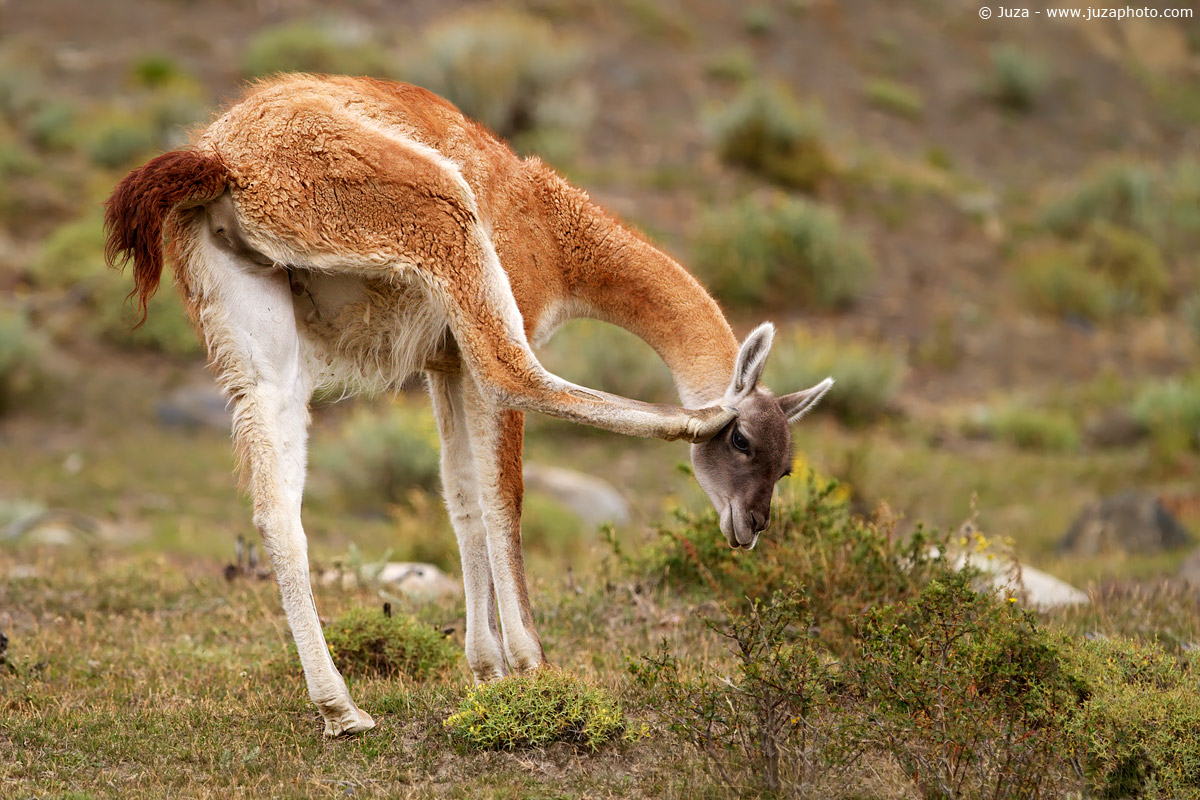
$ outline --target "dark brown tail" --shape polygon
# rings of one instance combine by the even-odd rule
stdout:
[[[107,232],[105,255],[109,266],[121,268],[133,258],[135,287],[129,296],[137,295],[141,317],[139,327],[146,319],[148,302],[158,288],[163,266],[163,248],[162,235],[164,219],[180,204],[188,201],[203,203],[220,196],[231,179],[226,164],[217,157],[186,149],[169,152],[130,172],[114,190],[105,205],[105,225]]]

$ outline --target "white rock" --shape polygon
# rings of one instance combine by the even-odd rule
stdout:
[[[1044,610],[1063,606],[1087,604],[1091,601],[1087,593],[1041,570],[1012,561],[999,558],[989,559],[984,554],[972,554],[960,558],[960,566],[968,565],[978,570],[993,590],[1022,598],[1027,605]]]
[[[629,506],[620,493],[609,483],[599,478],[567,469],[546,466],[527,462],[524,466],[524,478],[527,490],[544,493],[571,510],[587,524],[594,526],[609,522],[624,523],[630,520]]]
[[[431,599],[461,595],[463,590],[460,581],[450,576],[435,565],[417,562],[366,563],[356,569],[328,569],[316,575],[316,581],[322,585],[331,586],[336,585],[348,590],[361,585],[375,586],[382,590],[399,593],[419,599]]]
[[[408,596],[433,598],[458,595],[462,593],[461,583],[432,564],[413,562],[390,562],[383,565],[376,578],[380,584],[400,591]]]

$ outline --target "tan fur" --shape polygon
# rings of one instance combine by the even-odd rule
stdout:
[[[571,300],[593,315],[634,331],[657,350],[685,386],[685,398],[695,403],[718,398],[726,385],[738,344],[714,301],[685,269],[625,228],[537,159],[520,160],[510,149],[444,101],[420,88],[361,79],[290,76],[266,83],[214,124],[199,141],[199,148],[219,154],[237,181],[234,193],[248,240],[265,252],[292,250],[298,242],[308,254],[333,260],[406,260],[439,276],[449,266],[478,258],[464,234],[474,213],[489,232],[521,313],[526,336],[531,338],[545,314],[558,303]],[[457,165],[474,198],[474,212],[444,173],[385,138],[383,131],[397,133],[433,149]],[[452,277],[462,294],[480,291],[460,271]],[[364,129],[364,119],[378,130]]]
[[[121,181],[108,206],[110,257],[134,256],[138,298],[152,295],[161,271],[160,228],[190,317],[203,336],[220,382],[233,403],[235,447],[254,501],[254,519],[273,563],[310,692],[331,736],[365,730],[375,722],[355,706],[325,646],[308,582],[306,544],[299,514],[306,470],[308,403],[314,387],[327,382],[395,389],[413,372],[425,370],[441,437],[443,492],[459,544],[467,603],[466,658],[479,681],[545,663],[530,607],[521,547],[523,411],[536,411],[626,434],[692,441],[697,476],[714,502],[724,503],[721,525],[733,546],[752,547],[767,519],[775,480],[790,449],[786,421],[813,406],[830,383],[778,399],[756,386],[774,329],[763,325],[740,348],[714,300],[680,265],[623,226],[537,159],[523,159],[445,101],[420,88],[365,79],[292,75],[261,82],[200,135],[193,148],[160,156]],[[686,408],[642,403],[567,383],[542,368],[528,345],[575,316],[591,316],[625,327],[648,342],[671,368]],[[739,429],[755,443],[754,455],[729,454],[729,440]],[[742,403],[750,415],[735,424],[732,403]]]

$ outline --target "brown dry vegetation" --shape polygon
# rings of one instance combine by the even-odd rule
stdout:
[[[1200,22],[988,20],[956,0],[726,3],[715,0],[523,0],[513,36],[551,51],[525,63],[543,102],[495,111],[521,151],[539,153],[718,287],[739,331],[769,317],[784,329],[767,377],[780,391],[817,372],[832,372],[844,392],[796,430],[803,463],[843,481],[859,511],[887,504],[906,531],[919,521],[950,530],[972,515],[989,534],[1012,539],[1019,558],[1096,591],[1096,609],[1055,623],[1075,632],[1107,629],[1189,645],[1200,617],[1160,582],[1177,571],[1181,555],[1060,557],[1055,544],[1083,502],[1130,486],[1169,496],[1186,526],[1199,528],[1200,152]],[[350,742],[323,742],[287,645],[273,584],[220,578],[238,535],[253,536],[245,503],[235,494],[226,434],[160,426],[156,406],[173,389],[208,379],[169,291],[151,305],[152,324],[131,338],[120,304],[128,284],[100,264],[97,207],[123,171],[175,143],[238,93],[242,81],[288,47],[320,55],[312,67],[438,81],[436,35],[481,4],[360,0],[332,12],[307,0],[236,2],[46,0],[0,4],[0,630],[10,635],[9,668],[0,667],[0,795],[19,797],[313,796],[726,796],[696,756],[650,714],[625,710],[651,725],[649,736],[589,755],[562,744],[531,752],[482,753],[455,744],[440,724],[466,692],[466,669],[424,686],[364,677],[352,689],[381,727]],[[553,501],[530,497],[525,543],[549,659],[619,694],[632,692],[624,661],[652,653],[663,636],[699,663],[728,664],[721,640],[695,621],[698,601],[641,585],[644,576],[613,561],[599,577],[594,565],[614,547]],[[368,558],[421,558],[455,571],[453,534],[437,499],[418,486],[359,502],[340,468],[365,417],[344,403],[317,409],[313,449],[333,454],[315,467],[306,524],[316,564],[345,559],[352,544]],[[528,458],[606,476],[630,497],[635,519],[611,537],[625,553],[646,549],[655,520],[705,504],[693,481],[671,467],[687,458],[683,447],[590,434],[550,420],[530,420]],[[549,367],[581,383],[669,400],[669,384],[645,347],[572,325],[544,353]],[[745,135],[761,158],[721,160],[723,120],[747,90],[786,96],[787,109]],[[68,513],[69,546],[38,545],[7,526],[31,505]],[[912,781],[884,760],[857,774],[865,797],[915,797]],[[1088,431],[1115,413],[1130,413],[1148,432],[1117,447],[1099,447]],[[325,617],[377,601],[371,591],[318,591]],[[725,262],[769,254],[758,290],[721,271]],[[463,627],[454,603],[412,608],[425,623]],[[403,413],[423,436],[419,392]]]

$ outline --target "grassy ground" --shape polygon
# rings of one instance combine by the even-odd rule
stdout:
[[[354,696],[380,723],[375,730],[349,740],[325,741],[288,641],[273,582],[244,579],[226,582],[220,562],[205,558],[115,555],[101,551],[69,557],[58,550],[0,555],[0,601],[14,629],[0,694],[5,723],[0,729],[0,775],[9,796],[232,797],[450,796],[455,797],[652,796],[680,794],[697,765],[667,739],[645,741],[588,755],[566,745],[510,754],[466,751],[456,747],[441,726],[470,684],[462,663],[448,680],[417,687],[402,680],[360,679],[350,682]],[[624,681],[624,658],[652,647],[652,641],[680,624],[680,617],[657,609],[650,600],[636,606],[624,588],[595,596],[578,595],[565,586],[539,584],[539,618],[551,658],[559,665],[618,690]],[[327,618],[354,604],[374,604],[374,593],[317,590],[317,603]],[[425,622],[461,627],[461,608],[453,604],[418,608]]]
[[[1171,583],[1186,552],[1076,557],[1056,551],[1061,535],[1086,501],[1130,487],[1160,493],[1192,531],[1200,529],[1200,383],[1194,378],[1200,334],[1200,230],[1193,130],[1200,117],[1198,22],[1053,25],[991,19],[957,2],[688,2],[521,0],[517,21],[484,18],[483,29],[505,31],[509,70],[473,68],[468,81],[491,97],[520,98],[493,77],[520,73],[543,94],[529,115],[489,107],[522,152],[537,152],[718,286],[738,332],[771,317],[782,330],[768,373],[781,392],[833,373],[841,393],[795,430],[798,465],[839,478],[858,513],[899,516],[898,536],[923,523],[954,531],[967,519],[991,537],[1011,541],[1018,558],[1092,591],[1093,605],[1042,619],[1070,637],[1137,636],[1183,653],[1200,640],[1194,597]],[[728,674],[729,652],[698,618],[720,612],[714,599],[682,595],[615,564],[607,538],[546,497],[529,496],[523,531],[536,612],[551,660],[619,695],[650,735],[588,755],[566,745],[513,753],[476,752],[453,742],[442,726],[470,686],[465,666],[426,686],[362,677],[351,688],[380,727],[350,741],[325,742],[293,657],[273,582],[221,577],[239,535],[255,542],[246,502],[235,491],[227,432],[163,427],[155,409],[175,387],[209,380],[186,327],[164,290],[152,324],[132,338],[119,308],[128,282],[103,268],[98,205],[125,170],[178,143],[254,74],[295,66],[445,82],[450,34],[480,35],[467,3],[359,4],[333,16],[313,2],[209,6],[160,0],[4,4],[0,38],[0,629],[12,642],[0,675],[0,795],[18,797],[330,796],[729,797],[635,687],[625,663],[654,652],[661,638],[703,667]],[[634,519],[610,534],[624,554],[645,554],[661,522],[708,503],[686,472],[686,446],[625,440],[531,418],[526,458],[605,477],[628,496]],[[340,476],[314,465],[304,514],[313,564],[411,557],[458,571],[453,536],[437,495],[419,490],[356,508],[337,488]],[[549,367],[580,383],[670,401],[670,384],[645,346],[570,327],[543,352]],[[65,514],[68,545],[7,536],[14,510],[33,505]],[[915,797],[911,779],[881,758],[843,782],[870,797]],[[341,444],[351,407],[333,404],[316,410],[313,447]],[[316,589],[323,618],[381,600],[372,590]],[[1096,423],[1136,413],[1144,430],[1112,446],[1095,443]],[[462,637],[460,601],[404,609]]]

